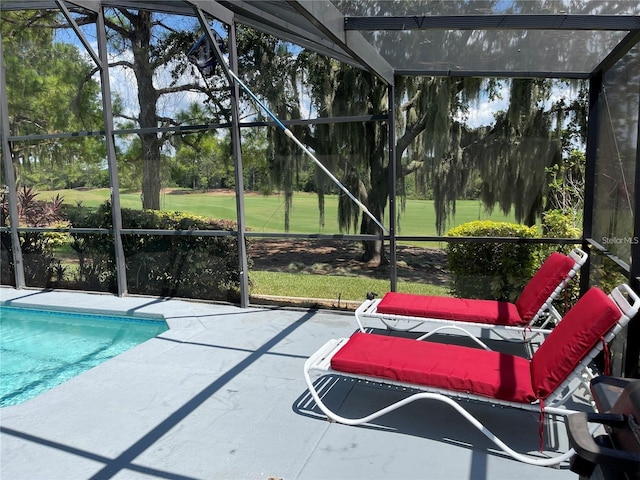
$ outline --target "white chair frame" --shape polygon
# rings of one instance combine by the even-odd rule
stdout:
[[[540,402],[526,403],[517,403],[471,394],[380,378],[337,371],[331,368],[331,358],[348,342],[349,338],[331,339],[310,357],[304,364],[304,378],[313,400],[329,420],[348,425],[358,425],[368,423],[377,418],[417,400],[433,400],[445,403],[452,407],[499,448],[514,459],[529,464],[541,466],[557,465],[570,459],[576,452],[572,449],[558,456],[546,458],[536,458],[516,452],[481,423],[454,398],[475,401],[495,406],[499,405],[524,410],[541,412]],[[323,401],[311,377],[311,371],[318,375],[330,374],[353,378],[373,383],[399,386],[420,391],[362,418],[345,418],[330,410]],[[603,349],[603,342],[598,342],[585,358],[581,361],[554,392],[545,399],[543,412],[547,414],[565,416],[577,412],[563,406],[578,388],[590,379],[585,378],[584,371],[590,371],[590,363]],[[617,323],[603,338],[607,344],[623,329],[638,311],[640,307],[640,298],[625,283],[614,289],[609,296],[621,310],[620,318]]]
[[[554,290],[529,323],[525,326],[511,326],[497,325],[489,323],[471,322],[449,319],[380,313],[376,310],[382,299],[365,300],[355,311],[355,316],[359,329],[366,333],[365,319],[374,319],[381,322],[389,329],[399,331],[411,331],[424,324],[428,324],[452,326],[463,330],[466,334],[476,337],[470,332],[480,330],[483,337],[486,330],[490,334],[495,334],[499,339],[504,340],[530,343],[534,339],[538,337],[542,338],[551,332],[550,326],[559,322],[563,318],[553,305],[553,301],[557,298],[567,285],[576,275],[588,258],[587,252],[575,247],[568,255],[576,263],[565,278]],[[535,324],[541,322],[540,326]]]

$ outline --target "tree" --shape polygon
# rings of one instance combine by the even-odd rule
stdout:
[[[225,81],[222,86],[202,83],[200,76],[186,58],[187,53],[198,37],[199,27],[194,19],[187,20],[183,17],[174,17],[149,11],[124,8],[109,9],[105,19],[111,54],[119,59],[111,63],[110,67],[120,67],[134,73],[139,111],[132,114],[119,113],[120,117],[135,124],[142,129],[155,129],[159,127],[180,124],[173,116],[162,116],[161,111],[161,102],[163,98],[179,92],[195,92],[206,96],[204,101],[217,106],[215,116],[230,122],[230,111],[224,100],[228,98],[228,85]],[[160,134],[153,131],[138,132],[142,173],[141,181],[143,209],[160,209],[162,149],[173,136],[170,132]],[[158,76],[169,76],[170,80],[157,85]],[[217,119],[209,117],[209,121],[213,123]],[[93,21],[90,15],[86,21]],[[189,120],[182,118],[183,123]]]
[[[7,97],[10,133],[14,136],[48,134],[75,131],[100,129],[102,124],[102,112],[100,104],[99,84],[89,76],[93,66],[83,57],[76,46],[58,41],[53,26],[61,27],[61,17],[49,12],[12,11],[4,12],[0,21],[7,76]],[[105,155],[103,143],[99,137],[85,137],[77,139],[44,139],[34,143],[15,142],[11,145],[18,180],[29,185],[40,183],[52,188],[70,188],[88,180],[81,172],[99,170]],[[84,81],[84,89],[79,87]]]
[[[403,130],[396,147],[398,158],[406,150],[409,161],[405,161],[401,178],[409,171],[424,171],[420,178],[429,184],[433,191],[436,214],[436,227],[442,232],[450,215],[455,214],[455,202],[476,179],[480,180],[479,198],[489,211],[498,205],[506,215],[513,209],[517,221],[533,226],[543,211],[547,180],[547,172],[567,155],[570,148],[583,143],[586,134],[585,117],[584,89],[571,104],[566,105],[563,97],[551,103],[551,95],[563,86],[563,82],[534,79],[515,79],[511,80],[489,79],[482,82],[468,78],[413,79],[405,90],[410,100],[400,107],[405,122],[400,125]],[[463,122],[454,119],[463,117],[471,102],[479,100],[480,94],[490,99],[500,94],[501,89],[509,95],[507,111],[497,112],[493,125],[471,128]],[[424,90],[434,92],[423,100],[419,99]]]
[[[397,117],[399,134],[396,144],[396,163],[398,167],[397,177],[400,185],[399,190],[404,199],[405,177],[410,173],[419,172],[418,180],[422,183],[422,189],[429,183],[433,193],[435,202],[436,226],[439,232],[443,231],[448,217],[455,212],[455,204],[460,192],[466,188],[472,168],[468,154],[464,156],[464,151],[474,140],[462,123],[453,120],[467,109],[471,101],[479,98],[482,82],[477,78],[467,78],[401,77],[397,88],[400,113]],[[488,89],[493,85],[487,82]]]
[[[238,27],[238,60],[240,73],[255,90],[266,100],[274,114],[281,120],[297,119],[301,117],[300,102],[298,86],[298,64],[287,44],[276,38],[249,28]],[[283,191],[284,195],[285,232],[289,230],[293,193],[297,175],[305,158],[300,149],[282,132],[276,128],[268,128],[267,133],[267,156],[271,181],[275,187]],[[292,127],[292,132],[299,137],[305,133],[301,127]],[[263,112],[257,111],[256,115],[258,119],[262,118]]]
[[[172,178],[179,186],[188,188],[206,190],[214,188],[231,188],[233,184],[233,164],[230,160],[229,149],[230,142],[228,138],[219,139],[215,134],[209,133],[199,138],[197,142],[190,142],[184,139],[181,146],[176,154],[173,164]]]
[[[339,124],[319,124],[306,138],[329,169],[341,172],[342,183],[364,204],[374,217],[382,220],[388,195],[388,162],[385,157],[388,147],[388,136],[386,125],[378,122],[351,122]],[[304,67],[306,84],[311,92],[313,103],[322,117],[338,117],[351,115],[380,114],[386,110],[387,100],[387,87],[369,74],[340,64],[335,60],[307,52],[298,59]],[[344,230],[358,230],[364,234],[378,232],[379,228],[367,215],[360,216],[359,207],[346,196],[339,197],[338,212],[339,227]],[[385,261],[381,242],[364,242],[363,260],[376,265]],[[316,184],[322,210],[323,195],[328,186],[328,178],[318,170]]]
[[[242,130],[242,155],[244,170],[244,184],[246,190],[267,193],[271,192],[271,184],[269,172],[269,166],[266,154],[268,145],[266,131],[264,128],[254,128]],[[306,186],[302,185],[299,187],[304,190]]]
[[[131,70],[135,75],[139,108],[139,114],[130,118],[142,128],[158,128],[162,120],[158,113],[157,101],[164,94],[176,90],[175,86],[159,90],[154,84],[153,77],[157,69],[168,64],[180,48],[185,49],[185,38],[167,33],[171,31],[150,11],[139,11],[123,8],[115,8],[111,16],[106,17],[105,24],[110,33],[109,37],[112,48],[121,53],[127,48],[131,50],[132,60],[121,60],[114,64]],[[142,208],[160,210],[160,177],[161,149],[164,139],[155,132],[139,133],[140,147],[140,154],[142,162]],[[158,38],[154,35],[156,26],[165,30]],[[193,36],[189,40],[194,41]]]
[[[575,227],[581,226],[582,219],[581,215],[584,210],[585,158],[584,151],[573,150],[569,156],[565,158],[560,162],[547,169],[549,180],[549,191],[547,197],[547,204],[546,208],[549,210],[556,210],[570,217],[573,221]]]
[[[455,213],[455,200],[479,174],[484,174],[482,181],[482,199],[489,210],[498,204],[506,212],[513,207],[517,220],[532,223],[542,210],[545,180],[545,168],[559,161],[564,132],[560,132],[564,122],[562,110],[555,105],[549,108],[551,86],[558,84],[548,80],[520,79],[509,81],[493,79],[483,82],[469,78],[445,78],[412,77],[396,79],[397,103],[402,106],[396,117],[398,126],[396,152],[400,193],[404,191],[404,175],[415,172],[418,181],[429,183],[434,196],[436,211],[436,227],[442,232],[450,215]],[[395,35],[373,35],[367,38],[384,57],[412,65],[418,57],[422,61],[439,61],[452,67],[461,59],[489,59],[489,55],[517,62],[509,53],[519,47],[521,38],[511,32],[474,30],[434,30],[422,35],[408,35],[403,37],[400,50]],[[497,94],[501,86],[506,86],[509,92],[509,106],[492,128],[472,129],[458,120],[473,101],[483,96]],[[393,12],[425,11],[423,2],[408,0],[357,3],[353,2],[341,5],[342,11],[357,16],[389,15]],[[516,1],[506,5],[502,2],[489,0],[482,8],[507,14],[535,14],[540,5],[534,2]],[[468,1],[439,2],[435,8],[440,15],[458,15],[468,13]],[[442,58],[431,58],[424,42],[448,46]],[[548,53],[542,50],[528,51],[527,60],[544,60]],[[588,49],[587,45],[574,42],[571,46],[571,54],[580,56],[580,49]],[[585,116],[585,111],[574,110],[570,107],[576,123]]]
[[[436,210],[436,226],[442,233],[450,216],[455,214],[455,202],[469,187],[470,183],[480,179],[479,191],[486,208],[491,209],[498,205],[505,213],[514,208],[516,219],[532,225],[543,210],[547,168],[559,162],[562,156],[562,145],[570,144],[562,128],[567,121],[561,102],[550,103],[554,84],[550,81],[531,79],[511,80],[464,78],[401,77],[396,79],[397,103],[399,107],[396,161],[400,195],[404,195],[404,177],[415,172],[422,188],[433,192]],[[369,74],[309,52],[299,52],[275,39],[247,30],[241,49],[245,75],[281,118],[298,118],[300,110],[299,84],[302,78],[317,113],[323,117],[383,113],[386,107],[386,87]],[[383,218],[389,191],[385,125],[372,123],[320,124],[298,133],[322,160],[369,209],[378,218]],[[492,127],[471,128],[462,120],[472,103],[482,96],[495,96],[505,89],[508,96],[508,109],[499,113]],[[296,152],[285,150],[294,147],[276,131],[270,138],[271,148],[281,154],[270,158],[273,170],[289,196],[297,161]],[[340,202],[339,224],[343,230],[355,229],[360,221],[360,233],[375,233],[377,228],[366,216],[359,220],[359,210],[346,199]],[[374,264],[384,262],[380,242],[366,242],[363,259]],[[323,213],[323,196],[327,188],[326,178],[318,174],[316,181],[321,217]],[[584,110],[572,104],[575,126]]]
[[[455,214],[455,201],[472,180],[481,179],[481,198],[489,209],[498,204],[504,211],[514,207],[518,219],[531,223],[541,211],[545,170],[560,160],[563,120],[559,119],[559,110],[549,109],[550,83],[538,80],[486,81],[470,78],[445,78],[414,77],[396,79],[398,130],[396,152],[400,194],[404,192],[404,177],[413,172],[423,186],[433,191],[436,207],[436,225],[442,232],[450,215]],[[195,41],[199,28],[195,21],[125,8],[109,9],[106,21],[111,53],[116,58],[111,65],[129,70],[135,78],[139,111],[121,116],[142,129],[197,121],[203,112],[186,112],[184,118],[162,117],[160,99],[173,93],[189,91],[202,93],[211,107],[205,113],[210,122],[219,119],[229,120],[228,83],[220,74],[203,83],[186,59],[186,52]],[[333,117],[355,114],[386,113],[387,87],[370,74],[308,52],[290,44],[248,28],[238,28],[240,75],[265,99],[277,116],[284,120],[300,118],[306,95],[301,93],[304,85],[319,116]],[[389,192],[386,125],[376,122],[351,122],[340,125],[319,124],[313,127],[292,127],[295,135],[309,145],[376,217],[382,219]],[[289,214],[294,189],[300,184],[298,172],[308,163],[298,148],[280,131],[271,127],[267,131],[269,169],[272,183],[285,192],[285,230],[289,229]],[[159,209],[162,149],[171,136],[149,130],[138,133],[139,142],[131,145],[126,156],[133,167],[141,159],[143,208]],[[498,115],[492,128],[471,128],[461,119],[473,100],[498,91],[497,85],[508,85],[510,100],[509,107]],[[345,197],[340,197],[340,228],[347,230],[359,228],[361,233],[375,233],[378,228]],[[323,222],[323,195],[334,188],[318,173],[314,181]],[[365,260],[374,263],[383,262],[381,243],[365,243]],[[451,2],[445,5],[452,15],[465,8],[463,3]],[[248,102],[244,104],[245,113],[260,119],[263,113],[249,110]],[[440,32],[443,41],[450,35],[470,35],[466,32]],[[393,47],[381,39],[377,47],[384,51]],[[470,48],[481,49],[481,41],[473,41]],[[171,81],[158,82],[158,77],[171,75]],[[384,5],[372,2],[368,8],[379,9]],[[497,40],[494,46],[499,52],[504,46]],[[91,14],[86,14],[85,22],[92,21]]]

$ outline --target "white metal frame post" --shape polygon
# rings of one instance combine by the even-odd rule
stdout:
[[[19,289],[25,287],[24,266],[18,231],[19,221],[19,215],[17,205],[17,194],[13,161],[9,140],[10,133],[8,107],[6,77],[6,70],[4,61],[3,50],[2,36],[0,31],[0,134],[2,138],[2,153],[6,184],[8,188],[8,198],[10,230],[14,268],[15,287]]]
[[[237,82],[231,82],[232,120],[232,129],[231,134],[235,167],[236,199],[237,223],[238,234],[237,241],[238,245],[240,280],[240,291],[241,295],[240,302],[242,308],[249,307],[249,295],[248,262],[246,244],[246,228],[244,198],[243,167],[243,163],[241,143],[241,134],[239,124],[240,119],[239,112],[238,101],[240,93]],[[230,66],[233,71],[238,72],[236,32],[236,26],[233,22],[229,28],[229,52]]]
[[[97,32],[100,63],[100,72],[102,95],[107,160],[111,191],[111,203],[115,257],[118,295],[123,296],[127,294],[126,266],[122,240],[122,220],[119,193],[119,186],[113,124],[113,116],[107,54],[107,41],[103,7],[97,12],[97,22],[96,26]]]

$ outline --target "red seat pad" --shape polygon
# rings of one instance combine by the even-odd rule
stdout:
[[[596,345],[607,332],[612,329],[621,317],[621,312],[612,300],[600,289],[591,287],[553,330],[533,355],[530,363],[531,367],[532,388],[538,397],[544,399],[558,387]]]
[[[520,316],[526,323],[530,322],[554,291],[567,277],[576,263],[573,259],[563,254],[555,252],[550,255],[537,272],[526,285],[516,301],[516,306]]]
[[[524,358],[481,349],[372,334],[356,333],[349,340],[333,357],[331,363],[333,369],[340,372],[363,375],[467,393],[472,393],[487,397],[522,403],[530,403],[536,400],[531,385],[529,361]]]
[[[474,299],[467,299],[451,297],[422,295],[393,292],[387,292],[377,306],[378,313],[470,322],[495,325],[502,325],[521,326],[527,323],[521,317],[515,304],[502,301]]]

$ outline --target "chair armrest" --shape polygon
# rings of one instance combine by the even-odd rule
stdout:
[[[601,414],[580,412],[567,417],[567,430],[571,446],[576,452],[579,457],[594,464],[611,466],[627,472],[640,473],[640,454],[599,445],[589,431],[588,423],[597,423],[614,427],[624,427],[627,423],[626,416],[621,414]]]

